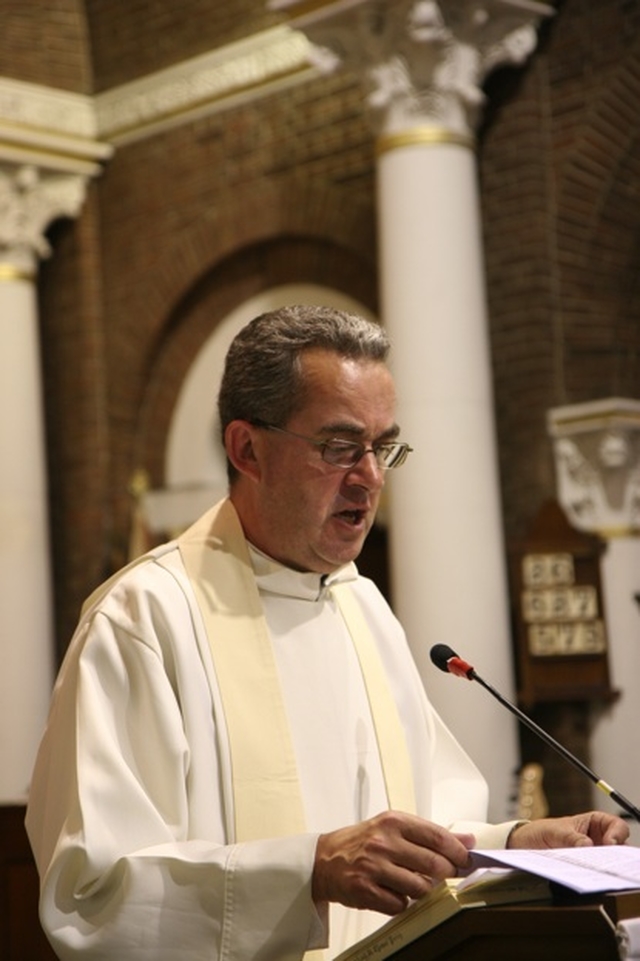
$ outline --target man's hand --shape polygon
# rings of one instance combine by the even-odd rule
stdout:
[[[539,819],[516,827],[509,837],[508,848],[549,848],[623,844],[629,838],[629,828],[621,818],[599,811],[593,811],[573,816]]]
[[[406,907],[408,899],[418,898],[430,890],[433,882],[454,875],[468,863],[468,851],[475,843],[473,836],[465,834],[455,835],[440,826],[413,815],[396,812],[386,812],[367,821],[319,836],[312,882],[312,894],[315,902],[332,901],[362,909],[370,909],[394,916]]]

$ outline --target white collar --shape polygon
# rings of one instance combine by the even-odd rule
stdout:
[[[358,575],[357,566],[351,562],[324,576],[314,572],[301,572],[288,568],[247,542],[251,562],[259,592],[310,601],[317,601],[322,597],[324,592],[334,584],[355,580]]]

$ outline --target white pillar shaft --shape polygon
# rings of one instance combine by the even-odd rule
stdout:
[[[601,571],[603,595],[609,641],[609,663],[612,686],[620,695],[616,702],[602,711],[594,726],[591,743],[591,766],[598,775],[627,798],[636,806],[640,806],[640,769],[636,761],[640,755],[640,612],[635,596],[640,594],[640,537],[622,537],[610,540],[603,556]],[[610,801],[598,790],[594,788],[594,806],[617,812],[619,806]],[[640,825],[632,822],[632,842],[640,845]]]
[[[480,674],[509,696],[513,688],[506,579],[500,509],[479,214],[474,155],[467,146],[428,143],[397,147],[380,155],[378,177],[383,316],[392,341],[392,361],[399,394],[399,420],[403,434],[416,450],[390,483],[392,557],[394,604],[407,632],[426,687],[435,706],[487,777],[491,790],[493,818],[507,817],[518,755],[515,721],[479,687],[436,672],[428,655],[433,643],[447,643],[475,666]]]
[[[301,0],[270,0],[270,7],[294,12],[292,23],[312,41],[314,63],[327,73],[347,61],[367,75],[367,100],[380,130],[379,217],[383,319],[391,334],[400,399],[400,423],[417,450],[408,466],[390,484],[392,562],[395,605],[406,626],[426,685],[437,707],[486,773],[493,796],[491,816],[504,815],[517,759],[515,721],[479,690],[454,686],[452,678],[436,677],[427,653],[434,642],[448,643],[477,660],[477,668],[508,692],[512,686],[507,594],[498,488],[475,164],[469,147],[484,101],[481,81],[500,63],[522,63],[536,46],[536,24],[554,11],[546,4],[508,0],[488,6],[477,0],[427,2],[363,0],[309,5]]]
[[[11,162],[1,162],[0,169],[0,631],[0,803],[25,801],[37,747],[43,730],[52,686],[54,657],[45,457],[38,322],[34,280],[37,257],[51,253],[44,230],[59,216],[76,216],[85,195],[86,176]]]
[[[53,671],[53,647],[44,447],[36,303],[33,281],[17,271],[13,274],[11,265],[2,264],[0,272],[0,546],[0,654],[2,665],[0,672],[0,804],[25,800],[38,742],[42,734],[51,691]]]
[[[619,697],[609,705],[593,704],[593,726],[590,747],[592,770],[636,806],[640,806],[640,771],[636,762],[640,748],[640,614],[637,599],[640,593],[640,403],[638,399],[611,397],[552,409],[548,413],[548,430],[552,438],[556,467],[558,499],[572,525],[577,529],[597,534],[608,542],[601,563],[603,604],[608,642],[610,684]],[[594,789],[593,806],[617,812],[619,807],[599,790]],[[632,842],[640,845],[640,825],[631,821]]]

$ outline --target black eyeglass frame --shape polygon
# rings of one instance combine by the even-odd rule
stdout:
[[[382,442],[369,447],[354,441],[342,440],[338,438],[323,441],[261,421],[252,421],[253,426],[295,437],[313,445],[319,449],[322,459],[331,466],[346,470],[352,470],[367,453],[373,453],[378,467],[384,471],[398,468],[404,463],[413,449],[408,443],[397,441]],[[333,459],[343,454],[348,456],[350,451],[352,455],[348,463]],[[387,459],[381,461],[381,456]]]

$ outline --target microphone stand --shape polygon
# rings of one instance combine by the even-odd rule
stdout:
[[[640,822],[640,809],[617,791],[605,781],[600,778],[584,763],[550,735],[491,685],[478,675],[474,668],[460,658],[452,651],[446,662],[446,667],[442,666],[437,656],[432,657],[436,665],[459,676],[464,676],[470,680],[474,680],[484,688],[523,723],[533,731],[548,745],[584,774],[601,790],[637,821]]]
[[[506,707],[522,722],[539,736],[546,743],[587,776],[591,781],[637,821],[640,822],[640,809],[594,773],[590,768],[558,742],[518,708],[504,697],[495,689],[478,675],[472,667],[469,680],[475,680],[498,700],[502,705]]]

